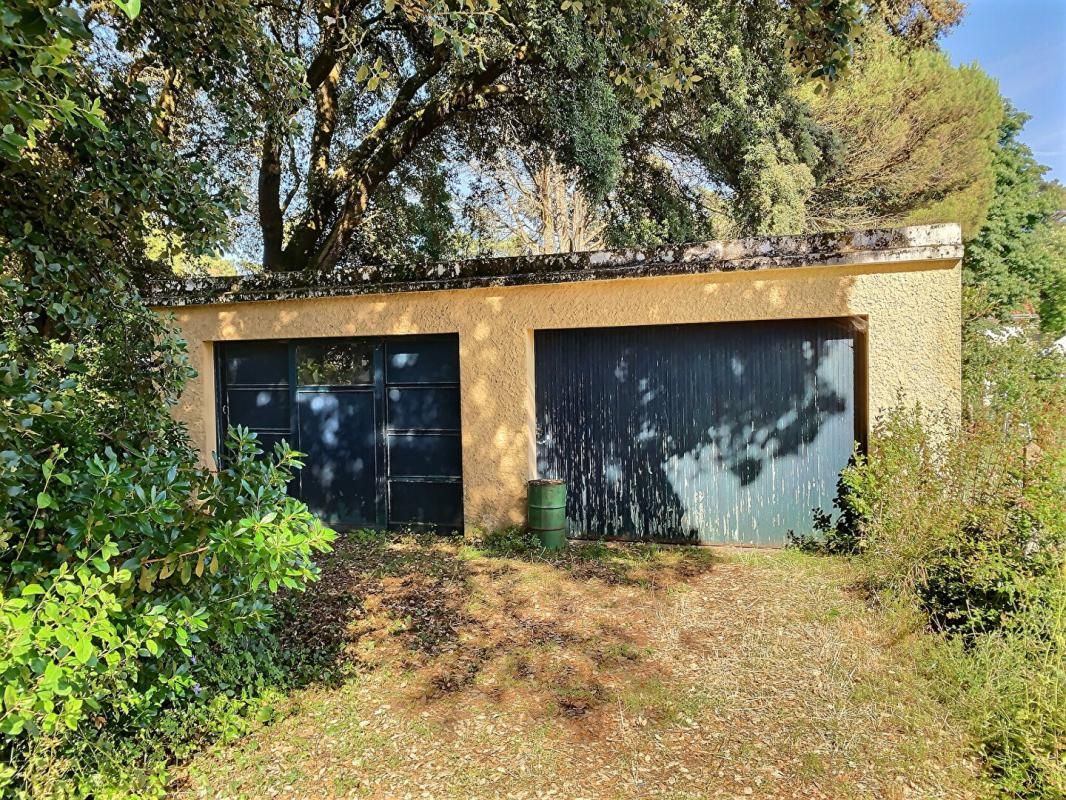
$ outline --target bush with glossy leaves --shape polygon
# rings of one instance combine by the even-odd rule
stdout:
[[[233,719],[247,700],[227,695],[218,668],[226,652],[261,653],[264,660],[239,660],[243,685],[256,687],[255,674],[270,672],[269,652],[248,645],[268,641],[272,594],[284,587],[297,590],[317,575],[312,558],[333,538],[285,488],[299,457],[283,447],[267,457],[247,432],[234,432],[225,470],[206,471],[171,412],[191,372],[182,342],[172,327],[146,307],[137,288],[152,272],[146,244],[159,229],[176,233],[193,253],[217,246],[236,197],[204,156],[178,152],[161,137],[151,87],[142,80],[103,75],[92,60],[95,31],[71,5],[43,0],[11,0],[0,15],[0,292],[0,796],[33,797],[128,795],[129,764],[148,764],[157,791],[168,752],[148,752],[144,734],[175,718],[199,721],[176,729],[167,744],[175,752],[182,736],[213,729],[200,709],[214,709],[216,719]],[[134,16],[139,2],[116,3]]]

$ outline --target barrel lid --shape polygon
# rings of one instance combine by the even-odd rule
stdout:
[[[528,481],[528,485],[533,486],[550,486],[561,485],[565,483],[565,481],[558,479],[533,479]]]

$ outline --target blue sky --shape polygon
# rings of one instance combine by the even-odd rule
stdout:
[[[941,42],[955,64],[977,62],[999,82],[1001,93],[1017,107],[1032,116],[1021,137],[1032,149],[1040,162],[1052,168],[1048,176],[1066,184],[1066,0],[967,0],[967,13],[961,24]]]

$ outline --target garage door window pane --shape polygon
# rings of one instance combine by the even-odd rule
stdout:
[[[309,344],[301,344],[297,346],[297,373],[299,385],[365,385],[373,382],[373,346],[369,342],[328,342]]]
[[[457,482],[439,482],[390,480],[390,497],[389,520],[390,524],[428,524],[459,528],[462,524],[462,484]]]
[[[240,425],[254,429],[288,429],[290,424],[290,412],[289,393],[287,389],[249,388],[231,388],[228,393],[228,423],[235,426]]]
[[[458,434],[407,434],[388,434],[389,472],[391,476],[432,476],[461,477],[461,446]]]
[[[285,343],[248,341],[250,342],[229,342],[224,344],[224,360],[225,378],[227,385],[284,385],[288,383],[287,347]]]
[[[459,375],[457,337],[452,336],[444,336],[431,339],[419,339],[407,340],[402,337],[386,342],[386,362],[387,380],[388,384],[405,383],[453,383],[458,381]]]
[[[387,395],[388,403],[388,425],[391,430],[459,430],[460,410],[458,390],[450,388],[390,388]]]

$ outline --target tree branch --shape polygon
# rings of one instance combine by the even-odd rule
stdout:
[[[293,182],[281,206],[281,212],[283,216],[286,213],[291,203],[298,193],[300,187],[302,182],[302,178],[296,158],[296,152],[291,135],[287,137],[287,148],[289,156],[289,170],[293,177]]]
[[[359,144],[346,158],[333,177],[336,182],[343,182],[347,175],[356,173],[394,129],[414,113],[410,108],[410,104],[419,91],[443,69],[447,62],[446,52],[439,47],[434,53],[433,58],[422,68],[402,83],[389,109],[375,124]]]
[[[364,164],[390,132],[408,117],[410,103],[422,87],[441,71],[447,62],[446,52],[441,48],[425,66],[402,83],[391,106],[359,144],[345,159],[344,163],[331,173],[330,151],[337,114],[337,84],[339,80],[339,70],[335,70],[331,78],[322,83],[316,95],[316,124],[312,139],[311,165],[308,172],[308,210],[292,233],[284,254],[287,264],[296,268],[306,266],[311,258],[312,251],[330,221],[340,194],[338,187],[345,185],[347,175],[360,173]]]
[[[315,268],[329,269],[336,265],[350,240],[355,228],[365,211],[375,190],[403,158],[415,150],[426,138],[459,113],[488,97],[507,93],[510,87],[495,82],[513,65],[511,60],[492,62],[484,71],[417,109],[407,116],[398,132],[378,147],[360,172],[358,181],[351,185],[340,213],[315,259]]]
[[[365,0],[361,2],[343,3],[338,9],[329,33],[324,39],[316,55],[308,66],[305,78],[310,91],[315,92],[327,78],[333,69],[344,61],[356,47],[363,42],[373,26],[385,19],[386,15],[382,12],[362,22],[362,29],[358,43],[351,39],[345,40],[344,29],[366,6]],[[323,24],[324,14],[319,14],[319,25]]]
[[[164,76],[156,108],[156,115],[153,121],[153,127],[160,137],[169,141],[172,132],[173,120],[177,110],[177,95],[180,88],[180,77],[175,68],[166,68],[164,72]]]
[[[336,193],[330,173],[332,143],[338,119],[338,92],[341,68],[337,63],[315,91],[315,119],[311,140],[310,160],[307,171],[307,209],[292,233],[288,245],[285,249],[285,259],[289,266],[298,268],[303,266],[323,227],[332,207],[336,201]]]

